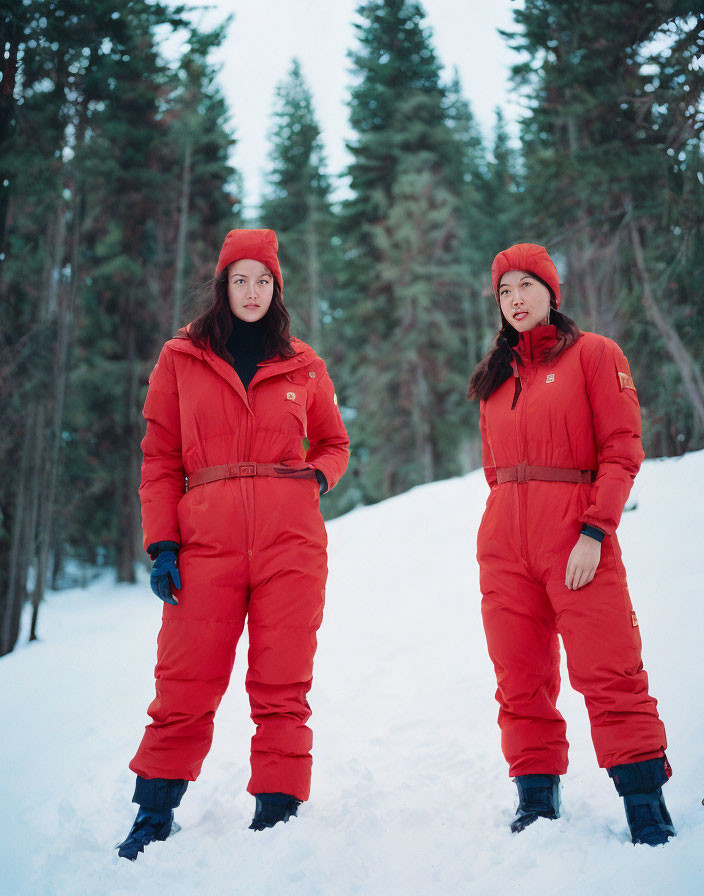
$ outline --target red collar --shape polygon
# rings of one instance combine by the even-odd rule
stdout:
[[[202,349],[194,345],[188,337],[174,337],[166,343],[172,350],[191,355],[202,360],[230,384],[243,400],[249,412],[251,413],[247,392],[244,388],[232,365],[228,363],[209,348]],[[291,372],[313,361],[316,357],[314,351],[310,347],[296,339],[292,339],[292,345],[298,352],[293,358],[283,358],[279,355],[260,363],[254,377],[250,383],[250,387],[264,379],[280,374]]]
[[[554,324],[536,326],[531,330],[519,333],[518,342],[514,350],[524,364],[539,363],[551,349],[555,347],[558,341],[557,330]]]
[[[260,368],[265,369],[276,366],[271,373],[265,376],[288,372],[310,363],[314,360],[315,354],[309,346],[292,337],[292,346],[297,352],[292,358],[283,358],[280,354],[259,363]],[[168,345],[174,350],[192,355],[205,361],[216,369],[222,364],[231,367],[210,348],[200,349],[187,337],[177,336],[168,341]]]

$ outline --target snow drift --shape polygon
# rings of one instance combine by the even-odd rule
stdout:
[[[245,792],[251,724],[244,689],[246,634],[240,646],[231,686],[216,719],[214,748],[176,815],[183,831],[164,843],[152,844],[135,864],[117,858],[112,846],[127,833],[136,809],[130,802],[134,777],[127,768],[147,719],[160,609],[144,575],[138,586],[120,587],[105,578],[87,589],[52,594],[42,610],[39,641],[0,660],[0,690],[2,778],[0,785],[0,893],[9,896],[132,896],[136,894],[247,894],[277,892],[322,896],[350,894],[536,894],[697,894],[704,891],[704,760],[703,667],[700,659],[704,614],[701,562],[703,451],[676,460],[648,461],[639,476],[619,531],[644,645],[644,662],[669,735],[668,755],[675,774],[664,790],[679,836],[664,848],[632,847],[621,802],[605,772],[596,766],[582,698],[570,689],[565,672],[560,707],[567,720],[571,765],[563,781],[563,818],[537,823],[518,836],[508,831],[516,794],[500,752],[494,679],[481,628],[475,538],[487,491],[481,472],[419,488],[378,505],[357,510],[330,524],[330,577],[311,700],[315,741],[312,797],[292,822],[259,834],[247,830],[255,801]]]

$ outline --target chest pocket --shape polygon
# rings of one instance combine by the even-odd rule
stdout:
[[[295,372],[286,374],[281,384],[281,398],[283,406],[284,425],[288,431],[293,430],[303,438],[307,433],[307,416],[306,412],[307,398],[307,374]]]

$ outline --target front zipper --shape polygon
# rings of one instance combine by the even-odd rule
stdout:
[[[527,393],[535,378],[535,367],[532,340],[529,339],[530,347],[530,364],[525,382],[518,371],[518,363],[516,362],[516,373],[518,373],[518,384],[515,389],[514,402],[512,408],[515,413],[516,456],[527,463],[527,441],[525,435],[525,411],[527,399]],[[524,498],[524,483],[515,483],[521,559],[524,564],[528,567],[527,521],[525,509],[522,505]]]
[[[525,528],[525,514],[522,508],[522,487],[523,483],[516,482],[515,487],[516,495],[517,515],[519,531],[520,552],[522,562],[527,566],[527,542]],[[521,444],[520,431],[520,425],[522,418],[522,411],[526,401],[525,392],[519,375],[518,382],[520,385],[520,390],[516,398],[516,405],[518,405],[518,397],[523,395],[523,400],[517,409],[515,418],[516,430],[516,435],[517,457],[522,457],[523,453],[519,449]]]
[[[248,560],[251,561],[253,556],[254,536],[254,477],[250,480],[245,480],[245,490],[250,487],[251,502],[251,520],[248,521],[247,530]],[[253,391],[250,399],[250,390],[248,386],[247,393],[247,401],[252,411],[247,416],[247,429],[245,442],[247,450],[247,461],[255,462],[252,457],[253,427],[254,412],[253,403]],[[251,483],[247,487],[247,482]]]
[[[240,477],[241,494],[243,502],[245,521],[245,534],[248,560],[252,561],[255,535],[254,477]],[[252,448],[255,417],[252,389],[271,377],[288,373],[288,370],[274,372],[270,374],[268,370],[264,369],[268,375],[263,377],[255,383],[254,382],[258,372],[263,369],[260,365],[253,379],[245,391],[246,401],[245,457],[244,462],[256,462],[252,456]],[[298,369],[294,366],[292,370]]]
[[[247,551],[248,560],[251,561],[253,555],[254,525],[253,494],[250,498],[250,487],[253,493],[253,485],[249,485],[249,477],[239,477],[238,480],[243,509],[244,529],[244,534]],[[254,462],[251,456],[252,428],[252,422],[254,415],[251,401],[249,387],[245,391],[245,432],[243,457],[238,458],[240,462]]]

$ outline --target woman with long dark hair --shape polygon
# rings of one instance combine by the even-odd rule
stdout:
[[[317,630],[322,618],[327,571],[325,527],[319,509],[319,494],[333,487],[347,468],[349,442],[325,364],[308,345],[289,335],[289,316],[282,299],[283,285],[274,230],[237,230],[228,233],[217,263],[214,295],[206,310],[164,346],[150,379],[144,412],[147,423],[140,490],[145,548],[154,562],[151,587],[164,602],[156,670],[156,696],[148,710],[152,720],[129,767],[138,775],[133,801],[141,807],[127,839],[119,845],[119,855],[134,860],[149,842],[166,839],[174,830],[173,809],[178,806],[189,781],[196,780],[212,741],[214,715],[230,679],[237,644],[247,617],[249,637],[247,688],[256,731],[252,739],[250,791],[257,798],[252,828],[258,831],[288,819],[309,796],[312,734],[307,724]]]
[[[517,833],[540,817],[559,818],[561,776],[567,769],[566,725],[556,706],[560,683],[558,633],[563,639],[571,685],[585,696],[598,763],[608,771],[624,801],[633,843],[663,844],[675,833],[660,790],[672,772],[665,756],[666,738],[641,660],[641,641],[615,531],[643,457],[639,403],[626,358],[613,340],[581,330],[560,311],[560,285],[557,271],[544,247],[520,243],[496,255],[492,268],[492,283],[502,320],[495,344],[472,375],[468,397],[479,400],[484,471],[491,489],[478,535],[482,614],[489,652],[496,671],[502,748],[518,790],[519,805],[510,829]]]

